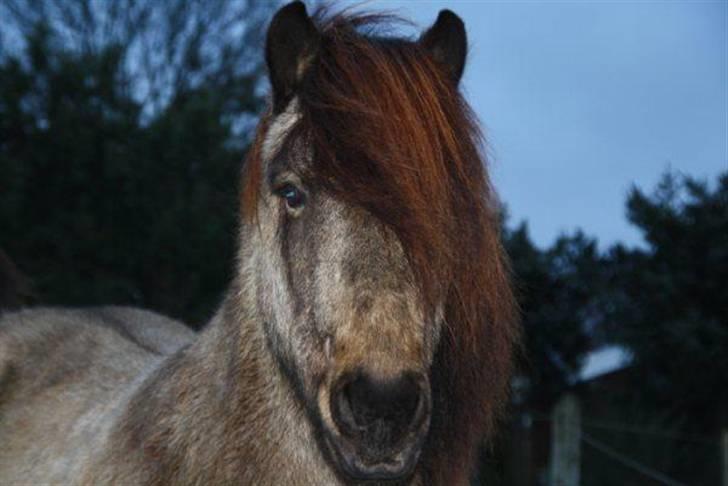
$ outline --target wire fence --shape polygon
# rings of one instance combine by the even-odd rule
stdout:
[[[575,421],[567,421],[566,424],[577,428],[578,432],[577,440],[585,449],[602,456],[612,462],[620,465],[639,476],[667,486],[687,486],[687,483],[670,476],[657,467],[646,464],[644,459],[634,457],[634,452],[627,452],[619,447],[593,435],[591,431],[599,431],[610,432],[618,436],[623,434],[634,435],[650,439],[660,439],[682,443],[693,444],[697,447],[706,447],[715,452],[709,454],[720,460],[721,456],[728,454],[724,449],[728,444],[722,444],[720,437],[716,437],[682,434],[607,420],[584,419],[580,417]],[[535,413],[529,414],[531,420],[550,423],[554,423],[554,417],[546,414]],[[716,470],[716,476],[720,476],[720,472]],[[723,463],[722,468],[728,467]],[[725,470],[722,475],[728,474]],[[728,480],[728,475],[723,481]]]
[[[631,469],[645,476],[664,484],[668,486],[687,486],[686,484],[675,480],[662,473],[631,458],[619,452],[588,435],[583,432],[581,434],[581,441],[614,460]]]

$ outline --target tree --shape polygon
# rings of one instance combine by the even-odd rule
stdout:
[[[232,263],[238,203],[236,182],[248,139],[239,132],[263,105],[258,89],[263,75],[256,20],[274,5],[232,1],[200,2],[179,0],[110,2],[76,1],[41,1],[3,2],[2,39],[20,36],[16,50],[4,49],[0,58],[0,245],[32,279],[40,302],[47,304],[80,305],[109,303],[141,305],[199,323],[215,306],[225,286]]]
[[[531,405],[546,406],[567,386],[576,378],[582,359],[591,346],[590,329],[595,326],[600,314],[595,311],[600,289],[602,262],[597,250],[596,242],[579,232],[571,236],[561,236],[550,248],[543,250],[536,247],[530,239],[526,225],[523,223],[513,231],[505,231],[505,245],[512,262],[515,285],[522,313],[524,331],[525,361],[519,389],[524,399]]]
[[[718,476],[719,448],[716,432],[728,425],[728,393],[724,384],[728,371],[728,286],[728,171],[720,176],[714,185],[668,171],[652,195],[634,188],[627,201],[627,216],[644,234],[646,247],[628,248],[619,244],[600,254],[594,241],[580,233],[559,238],[549,249],[541,250],[531,242],[525,224],[505,233],[505,243],[511,257],[522,309],[527,366],[523,370],[514,394],[524,412],[545,412],[553,398],[572,385],[582,357],[594,345],[609,343],[624,346],[635,356],[630,372],[620,375],[629,382],[624,387],[589,385],[596,404],[585,413],[587,419],[617,425],[613,428],[587,430],[616,449],[675,478],[697,484],[713,484]],[[590,471],[585,480],[592,484],[613,484],[632,480],[609,459],[588,449],[582,466]]]
[[[628,219],[641,229],[648,245],[646,249],[627,249],[620,245],[611,250],[614,312],[610,320],[613,338],[634,351],[636,365],[647,372],[640,389],[645,398],[670,411],[673,417],[685,417],[709,430],[715,426],[718,410],[725,410],[728,400],[725,378],[728,372],[728,285],[728,171],[720,175],[715,187],[690,177],[667,172],[651,196],[633,188],[627,203]],[[725,424],[728,418],[725,414],[719,419]]]
[[[5,253],[0,248],[0,313],[7,310],[12,310],[21,306],[32,297],[31,286],[27,279],[19,270]]]
[[[253,0],[118,0],[111,2],[99,2],[92,0],[1,0],[0,7],[3,25],[0,31],[0,46],[7,46],[0,53],[0,58],[23,57],[23,52],[37,56],[44,53],[35,51],[32,44],[40,29],[44,30],[50,44],[75,59],[97,57],[110,50],[115,51],[114,91],[135,101],[142,106],[144,118],[150,119],[179,97],[202,88],[223,93],[226,99],[222,115],[233,119],[260,109],[259,98],[254,93],[259,84],[262,64],[263,28],[277,2],[257,2]],[[45,62],[54,62],[56,58],[47,56]]]

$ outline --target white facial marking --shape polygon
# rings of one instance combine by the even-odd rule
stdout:
[[[262,144],[262,156],[264,161],[269,161],[277,153],[286,137],[291,129],[300,118],[298,99],[294,97],[290,102],[285,110],[273,119],[269,127]]]

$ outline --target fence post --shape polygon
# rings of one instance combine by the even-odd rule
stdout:
[[[531,438],[532,428],[532,420],[530,416],[527,412],[521,412],[513,418],[510,425],[511,429],[509,445],[505,471],[504,483],[513,486],[529,486],[533,484],[534,477],[532,471],[533,465],[531,456],[532,450]]]
[[[723,429],[721,436],[721,442],[722,482],[722,486],[728,486],[728,429]]]
[[[566,394],[555,405],[552,412],[551,455],[550,459],[549,484],[553,486],[578,486],[580,481],[580,446],[581,432],[579,399],[574,394]]]

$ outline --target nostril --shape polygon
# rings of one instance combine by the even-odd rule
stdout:
[[[384,421],[396,424],[407,423],[414,414],[419,400],[419,389],[412,379],[402,378],[393,382],[382,381],[378,382],[361,376],[344,388],[344,393],[350,405],[354,420],[359,427],[366,427],[378,421]]]
[[[403,374],[396,378],[387,380],[375,379],[363,372],[344,379],[338,390],[332,403],[334,419],[344,434],[352,436],[362,436],[374,441],[392,443],[400,438],[418,422],[425,409],[425,389],[412,373]]]

